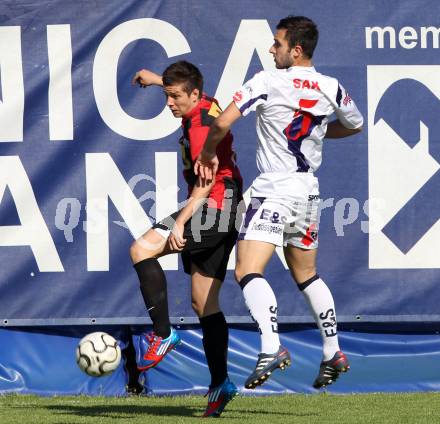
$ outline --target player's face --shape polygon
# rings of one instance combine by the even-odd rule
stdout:
[[[167,99],[167,105],[170,109],[174,116],[178,118],[182,117],[188,113],[196,106],[199,101],[199,89],[194,89],[189,95],[185,90],[184,84],[176,84],[164,87],[164,92]]]
[[[277,69],[286,69],[294,65],[294,49],[290,49],[288,42],[285,37],[287,29],[278,29],[274,37],[274,42],[269,51],[273,55],[275,63]]]

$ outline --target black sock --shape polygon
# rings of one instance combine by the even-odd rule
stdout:
[[[170,335],[170,326],[167,296],[167,284],[165,275],[157,259],[155,258],[148,258],[135,264],[134,267],[138,275],[140,283],[140,287],[145,304],[153,324],[153,332],[164,339]]]
[[[218,312],[214,314],[200,318],[200,322],[203,334],[203,343],[205,354],[211,377],[211,383],[210,388],[212,388],[222,384],[227,377],[227,360],[228,338],[228,328],[223,312]]]
[[[125,367],[128,377],[127,390],[129,393],[138,394],[142,392],[143,386],[139,382],[139,378],[140,372],[137,367],[136,358],[136,354],[132,339],[132,335],[129,333],[129,338],[126,347],[122,351],[122,355],[125,360]]]

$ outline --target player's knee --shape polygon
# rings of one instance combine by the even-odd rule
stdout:
[[[220,311],[219,303],[217,298],[209,298],[207,299],[192,299],[191,305],[193,310],[199,318],[200,318],[214,314]]]
[[[250,266],[246,266],[245,264],[237,263],[234,273],[235,279],[237,283],[241,283],[240,282],[246,275],[256,273],[262,273],[262,272],[258,267]]]
[[[139,249],[137,245],[137,241],[134,241],[131,245],[129,251],[130,257],[133,263],[135,263],[138,255],[138,249]]]
[[[202,317],[204,314],[205,305],[197,299],[192,298],[191,305],[193,310],[196,314],[198,317]]]
[[[304,282],[315,276],[317,273],[316,267],[315,266],[311,266],[309,267],[301,267],[299,270],[298,268],[293,270],[292,274],[297,284],[301,285]]]
[[[234,274],[235,279],[238,284],[244,276],[245,275],[245,271],[240,267],[238,265],[235,269]]]
[[[142,260],[150,258],[155,257],[154,252],[147,249],[143,248],[139,240],[135,240],[131,245],[129,251],[130,256],[133,263],[136,263]]]

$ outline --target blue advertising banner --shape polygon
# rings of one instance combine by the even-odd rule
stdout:
[[[175,211],[187,196],[180,157],[180,123],[166,107],[162,90],[156,86],[142,90],[129,84],[134,73],[143,67],[161,73],[166,66],[181,58],[197,65],[205,76],[205,91],[226,107],[237,89],[258,70],[275,68],[269,51],[277,22],[288,14],[309,15],[318,25],[321,35],[313,60],[318,71],[339,78],[364,115],[364,131],[351,139],[325,141],[323,163],[318,173],[322,202],[318,272],[333,290],[340,321],[440,321],[438,294],[440,259],[437,246],[440,239],[440,142],[439,119],[440,103],[438,2],[433,0],[409,1],[272,1],[253,0],[205,2],[201,0],[51,1],[14,0],[0,3],[0,325],[131,324],[148,322],[128,252],[131,243],[159,219]],[[279,250],[265,273],[277,295],[281,322],[312,322],[304,298],[298,294]],[[189,280],[177,255],[160,259],[168,279],[170,311],[174,322],[185,323],[196,321],[191,308]],[[257,173],[255,120],[251,115],[234,126],[234,145],[247,190]],[[223,310],[231,323],[250,321],[239,287],[233,280],[234,254],[221,296]]]
[[[80,339],[91,327],[71,327],[29,328],[23,327],[15,329],[0,328],[0,344],[10,346],[0,355],[0,395],[7,393],[35,394],[48,396],[80,394],[106,396],[126,396],[127,375],[122,362],[113,374],[98,378],[89,377],[79,369],[75,361],[75,349]],[[340,340],[351,362],[351,369],[325,390],[330,393],[341,393],[439,391],[440,387],[438,367],[440,359],[440,340],[435,331],[424,330],[400,332],[395,328],[388,334],[382,323],[377,325],[382,332],[374,332],[375,324],[370,324],[370,331],[360,331],[356,328],[339,329]],[[295,364],[284,372],[275,372],[268,382],[252,391],[244,389],[243,384],[253,366],[260,347],[259,333],[241,325],[230,327],[228,362],[229,376],[238,386],[242,395],[270,395],[284,393],[320,393],[310,385],[315,379],[318,365],[321,359],[321,340],[314,326],[306,325],[283,326],[280,332],[281,341],[295,356]],[[210,378],[204,355],[201,330],[191,325],[178,331],[182,335],[183,343],[156,367],[143,373],[140,379],[149,394],[162,395],[205,394]],[[133,339],[135,343],[138,337],[135,328],[126,329],[122,326],[101,329],[95,325],[94,329],[104,330],[116,336],[123,348],[134,330]]]

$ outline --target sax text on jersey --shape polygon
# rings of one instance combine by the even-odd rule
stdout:
[[[411,49],[417,48],[426,49],[438,49],[440,44],[440,27],[430,26],[416,27],[406,26],[400,27],[386,26],[384,27],[375,26],[371,27],[365,27],[365,41],[367,49],[377,48],[378,49],[394,49],[398,48]]]

